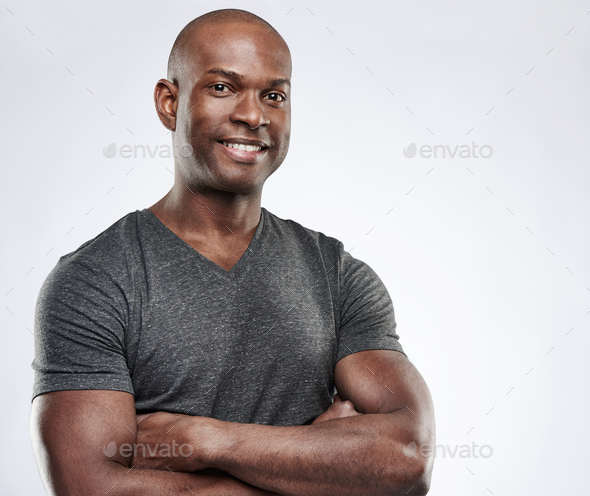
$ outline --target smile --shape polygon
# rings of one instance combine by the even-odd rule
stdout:
[[[261,144],[252,144],[238,143],[230,141],[219,141],[218,143],[225,156],[236,162],[253,164],[258,162],[265,157],[268,149],[263,142],[258,142]]]
[[[224,146],[244,151],[259,151],[263,148],[262,147],[253,145],[247,145],[235,143],[227,142],[221,142]]]

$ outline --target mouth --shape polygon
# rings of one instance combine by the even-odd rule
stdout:
[[[224,146],[244,151],[259,151],[263,148],[262,146],[245,144],[239,143],[227,142],[223,141],[221,142]]]
[[[264,142],[244,139],[240,138],[232,139],[217,141],[221,146],[223,151],[231,158],[239,162],[253,163],[259,160],[265,153],[268,147]]]

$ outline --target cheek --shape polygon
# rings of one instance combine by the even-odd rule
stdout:
[[[190,112],[186,115],[187,121],[186,136],[193,142],[205,142],[218,135],[217,131],[223,119],[223,116],[227,114],[227,105],[222,100],[208,99],[191,101]]]
[[[284,128],[283,131],[283,153],[286,155],[290,142],[290,132],[291,134],[290,118],[286,123]]]
[[[274,125],[274,135],[276,139],[280,141],[284,145],[288,145],[290,139],[291,127],[291,117],[290,112],[288,113],[280,114],[274,117],[271,121]]]

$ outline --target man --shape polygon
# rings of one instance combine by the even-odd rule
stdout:
[[[399,345],[391,301],[381,281],[367,265],[345,253],[341,242],[282,219],[260,207],[263,184],[285,159],[290,135],[291,57],[286,43],[270,25],[252,13],[224,9],[197,18],[182,30],[169,56],[168,79],[159,80],[155,92],[156,109],[163,124],[172,131],[174,150],[192,150],[175,156],[175,181],[172,190],[151,208],[131,213],[60,261],[44,283],[36,308],[36,374],[32,420],[33,443],[44,484],[51,494],[149,495],[154,494],[287,494],[292,495],[425,494],[429,488],[432,457],[413,447],[434,444],[433,406],[426,385]]]

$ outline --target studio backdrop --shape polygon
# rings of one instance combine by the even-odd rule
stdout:
[[[153,2],[110,1],[96,2],[8,0],[0,7],[0,38],[2,105],[0,160],[2,164],[1,325],[0,494],[44,494],[32,452],[29,432],[35,303],[41,284],[58,260],[130,212],[151,206],[172,187],[174,169],[170,135],[157,118],[152,97],[156,80],[166,76],[167,57],[177,33],[188,21],[210,10],[233,7],[248,10],[268,20],[286,40],[293,55],[291,148],[286,160],[265,185],[262,205],[273,213],[342,240],[348,252],[369,264],[383,280],[393,300],[401,344],[428,384],[434,400],[437,433],[431,495],[573,494],[585,490],[586,447],[590,441],[587,424],[590,330],[590,172],[588,150],[590,131],[590,3],[579,1],[346,1]]]

